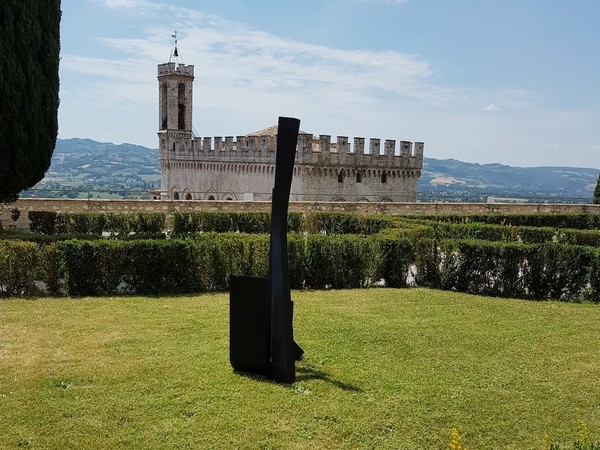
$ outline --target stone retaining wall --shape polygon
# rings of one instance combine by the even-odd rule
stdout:
[[[89,212],[123,213],[130,212],[163,212],[167,214],[167,223],[171,222],[172,214],[176,211],[270,211],[272,203],[253,201],[187,201],[131,200],[75,199],[21,199],[10,205],[0,204],[0,222],[6,230],[13,224],[10,216],[12,209],[17,208],[21,211],[20,217],[16,223],[16,228],[27,229],[29,225],[28,211],[50,211],[76,213]],[[289,211],[309,212],[314,211],[348,211],[361,213],[443,215],[447,214],[530,214],[543,213],[547,214],[576,213],[600,214],[600,205],[584,204],[548,204],[454,203],[386,203],[314,202],[290,202]]]

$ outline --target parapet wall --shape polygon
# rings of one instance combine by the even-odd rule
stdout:
[[[168,63],[158,64],[158,76],[171,75],[171,74],[189,76],[194,77],[194,65],[177,64],[174,62],[170,62]]]
[[[190,201],[145,200],[59,199],[21,199],[10,205],[0,204],[0,222],[6,230],[12,223],[9,212],[16,207],[22,212],[16,224],[17,228],[28,228],[29,222],[27,217],[29,211],[49,211],[75,213],[90,212],[121,213],[134,212],[162,212],[167,214],[167,222],[171,224],[174,211],[225,211],[234,212],[238,211],[267,212],[271,211],[271,201]],[[302,212],[323,211],[332,211],[364,213],[435,215],[464,214],[550,214],[577,213],[600,214],[600,205],[584,204],[499,204],[477,203],[384,203],[367,202],[363,203],[341,202],[290,202],[289,210]]]
[[[424,142],[399,141],[388,139],[384,141],[378,138],[371,138],[367,140],[361,137],[354,137],[351,142],[347,136],[338,136],[336,142],[332,142],[330,135],[320,135],[316,137],[311,134],[301,134],[298,138],[296,153],[296,161],[300,163],[315,164],[321,164],[325,161],[341,164],[361,164],[379,166],[421,168],[423,160]],[[256,161],[275,160],[276,136],[270,135],[262,136],[236,136],[197,137],[192,140],[190,149],[181,146],[171,153],[170,157],[174,159],[187,159],[242,160]]]

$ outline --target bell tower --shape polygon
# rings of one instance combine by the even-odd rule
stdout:
[[[194,65],[184,65],[177,46],[177,39],[168,63],[158,64],[159,106],[159,129],[158,133],[161,171],[161,199],[172,199],[172,190],[170,173],[172,160],[178,159],[178,155],[187,155],[192,149],[192,100],[194,73]],[[176,33],[172,36],[176,39]]]

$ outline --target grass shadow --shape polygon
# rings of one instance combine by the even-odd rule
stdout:
[[[333,385],[345,391],[358,392],[364,392],[360,387],[335,379],[329,374],[323,370],[314,367],[304,362],[300,361],[296,368],[296,381],[314,380],[313,379],[324,381]]]
[[[345,391],[356,392],[364,392],[360,387],[334,379],[332,376],[323,370],[314,367],[302,361],[298,361],[296,367],[296,382],[299,382],[311,380],[320,380],[331,384]],[[234,370],[235,375],[250,379],[255,381],[278,384],[271,379],[266,375]],[[292,387],[294,384],[280,384],[283,386],[287,386]]]

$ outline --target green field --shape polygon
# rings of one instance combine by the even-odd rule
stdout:
[[[79,449],[330,448],[448,449],[451,428],[457,427],[468,449],[543,449],[545,433],[556,442],[570,443],[577,438],[577,419],[585,421],[597,441],[600,428],[600,308],[596,305],[486,298],[418,288],[294,292],[296,341],[306,350],[305,359],[297,364],[297,382],[291,386],[277,385],[260,378],[233,373],[228,360],[228,295],[222,294],[174,297],[0,300],[0,448]]]

